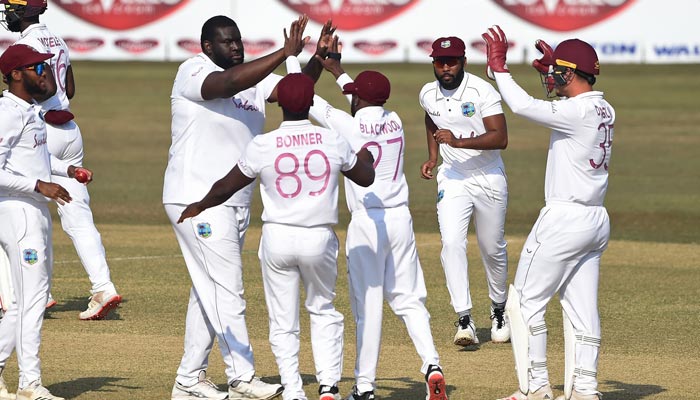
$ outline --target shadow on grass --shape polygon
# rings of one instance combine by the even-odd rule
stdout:
[[[75,297],[65,300],[58,300],[58,303],[53,307],[46,310],[44,317],[46,319],[53,319],[52,313],[67,312],[74,312],[79,313],[86,310],[89,300],[90,299],[83,297]],[[122,319],[119,313],[119,309],[129,302],[127,299],[122,299],[120,306],[110,312],[109,313],[104,320],[122,320]]]
[[[102,393],[110,393],[117,392],[127,393],[130,391],[139,391],[143,388],[139,386],[130,386],[116,383],[128,379],[117,377],[88,377],[84,378],[80,378],[70,381],[53,384],[47,387],[53,394],[67,398],[73,398],[89,392]],[[134,392],[133,396],[131,395],[124,397],[134,399],[138,398],[138,394]]]
[[[634,384],[615,381],[605,381],[604,384],[613,388],[604,393],[604,398],[607,400],[618,400],[641,399],[667,391],[668,390],[658,385],[644,384]]]

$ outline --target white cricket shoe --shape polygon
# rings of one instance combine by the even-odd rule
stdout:
[[[65,400],[64,398],[52,395],[46,387],[42,386],[41,380],[36,380],[23,389],[17,391],[16,400]]]
[[[14,400],[16,399],[16,395],[12,393],[10,393],[8,388],[5,382],[3,377],[0,375],[0,400]]]
[[[491,341],[495,343],[507,343],[510,339],[510,332],[509,325],[504,312],[504,308],[491,308],[491,317],[492,322],[491,333]]]
[[[268,400],[280,396],[284,390],[281,384],[268,384],[254,376],[250,382],[246,382],[240,381],[235,387],[230,385],[228,391],[229,400],[247,400],[251,399],[258,400]]]
[[[102,291],[97,293],[90,297],[90,301],[87,309],[79,314],[80,320],[101,320],[105,318],[111,310],[115,309],[122,302],[122,297],[115,291],[111,290],[109,291]]]
[[[476,334],[476,330],[475,325],[472,319],[468,315],[459,318],[459,320],[455,322],[455,326],[457,327],[457,331],[454,337],[454,344],[460,346],[468,346],[472,345],[479,344],[479,340]]]
[[[497,400],[553,400],[554,398],[552,390],[550,385],[546,384],[535,391],[527,394],[524,394],[518,390],[518,391],[507,397],[499,399]]]
[[[566,399],[564,395],[559,396],[555,399],[558,400],[602,400],[603,396],[602,397],[602,393],[592,394],[582,394],[578,392],[575,390],[573,390],[570,399]]]
[[[228,392],[218,390],[218,387],[213,382],[206,378],[206,371],[200,371],[197,383],[189,387],[182,385],[176,381],[171,394],[171,400],[200,400],[204,399],[223,400],[228,398]]]

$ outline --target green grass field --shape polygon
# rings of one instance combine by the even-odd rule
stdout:
[[[81,322],[76,316],[87,304],[89,281],[57,219],[54,226],[55,257],[54,296],[60,303],[46,316],[41,353],[44,382],[54,394],[74,399],[168,399],[182,351],[189,278],[160,200],[168,147],[170,115],[169,95],[177,64],[167,63],[75,63],[77,91],[73,107],[85,141],[85,165],[96,173],[91,189],[93,212],[105,244],[114,282],[126,299],[118,311],[105,321]],[[612,221],[612,239],[601,266],[600,304],[603,329],[599,379],[606,400],[646,399],[690,400],[700,397],[700,384],[693,379],[700,370],[700,352],[696,335],[700,328],[700,174],[697,96],[700,92],[699,65],[655,66],[604,66],[597,86],[617,110],[610,183],[606,204]],[[461,349],[451,345],[455,322],[439,260],[440,242],[435,213],[435,182],[419,179],[419,167],[426,157],[423,115],[416,98],[422,85],[433,78],[430,65],[375,65],[391,79],[393,93],[386,107],[397,111],[404,121],[407,139],[405,172],[409,181],[418,248],[427,282],[433,334],[442,359],[451,399],[492,399],[512,393],[516,386],[510,345],[482,344],[479,348]],[[543,204],[543,185],[548,136],[545,130],[508,113],[509,147],[503,154],[509,180],[510,197],[506,230],[512,279],[523,242]],[[378,399],[409,400],[424,398],[424,383],[419,372],[420,362],[400,321],[385,308],[384,338],[378,374]],[[260,230],[260,204],[257,196],[244,256],[248,325],[256,356],[257,372],[270,382],[280,381],[267,339],[267,316],[256,252]],[[483,342],[489,338],[489,307],[484,274],[474,236],[470,233],[469,256],[475,319]],[[351,388],[354,359],[354,325],[348,302],[344,257],[340,257],[337,308],[346,316],[345,359],[341,393],[345,396]],[[553,300],[548,312],[550,374],[553,383],[560,392],[563,381],[563,347],[560,306]],[[303,311],[301,366],[310,399],[315,397],[316,389],[306,315]],[[535,97],[544,94],[534,71],[524,66],[511,66],[516,79]],[[324,74],[316,90],[339,108],[347,105],[332,80]],[[221,356],[215,348],[208,373],[218,383],[225,383]],[[12,388],[16,387],[17,369],[14,356],[3,374]],[[342,244],[348,214],[341,200],[341,221],[336,228]],[[279,109],[270,106],[269,129],[280,122]],[[350,65],[347,70],[353,75],[368,66]],[[483,77],[483,65],[470,69]]]

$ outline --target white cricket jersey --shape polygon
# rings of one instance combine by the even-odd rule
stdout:
[[[460,85],[456,90],[448,91],[441,89],[439,81],[427,83],[422,89],[419,96],[419,103],[438,128],[451,130],[456,138],[476,137],[484,134],[486,130],[482,118],[502,114],[501,97],[497,91],[486,81],[465,71],[464,77]],[[442,161],[453,169],[464,172],[484,167],[492,164],[500,159],[500,150],[482,150],[454,148],[446,144],[439,144]]]
[[[163,203],[168,204],[188,204],[199,200],[205,196],[215,182],[223,177],[235,166],[243,151],[250,141],[264,130],[266,101],[281,78],[277,75],[270,75],[255,86],[240,92],[232,97],[207,100],[203,100],[201,92],[203,82],[210,73],[224,70],[212,62],[205,54],[201,53],[182,63],[178,70],[171,95],[172,117],[171,130],[172,140],[164,180]],[[223,204],[231,206],[250,206],[254,183],[238,192]]]
[[[402,206],[408,206],[408,187],[403,170],[405,145],[402,121],[395,112],[388,111],[379,106],[366,107],[357,111],[354,118],[349,114],[333,107],[320,97],[315,95],[314,103],[310,113],[320,124],[338,132],[349,141],[355,152],[365,147],[372,153],[374,158],[375,178],[374,183],[368,187],[361,187],[345,177],[345,188],[347,205],[351,212],[374,208],[390,208]]]
[[[255,137],[246,149],[238,164],[244,175],[253,178],[259,175],[261,183],[261,195],[264,208],[262,220],[266,222],[305,227],[336,224],[338,207],[338,172],[352,169],[357,161],[356,155],[347,141],[337,133],[328,129],[312,125],[308,119],[300,121],[284,121],[277,130]]]
[[[546,167],[545,186],[545,201],[549,203],[558,201],[571,202],[592,206],[602,206],[606,194],[608,182],[608,169],[610,161],[615,117],[615,110],[603,97],[603,93],[598,91],[590,91],[571,98],[556,101],[545,101],[536,99],[526,93],[513,79],[509,73],[495,73],[496,81],[505,101],[515,114],[552,129]]]
[[[49,31],[45,24],[32,24],[21,33],[21,38],[15,43],[27,45],[42,53],[52,53],[53,57],[46,61],[50,64],[57,86],[57,90],[55,95],[40,104],[44,110],[69,110],[69,100],[66,94],[66,78],[67,68],[71,65],[69,57],[69,49],[63,39]]]
[[[3,198],[14,197],[28,197],[43,202],[49,201],[44,196],[34,191],[37,181],[50,182],[51,170],[51,160],[46,143],[46,130],[44,121],[40,117],[41,108],[37,103],[31,104],[7,91],[3,91],[3,95],[0,99],[0,202]]]

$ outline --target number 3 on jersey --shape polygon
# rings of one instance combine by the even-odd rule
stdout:
[[[299,175],[300,165],[300,161],[294,153],[282,153],[275,159],[274,168],[278,175],[276,182],[276,188],[281,197],[286,198],[293,198],[299,195],[304,189],[304,183]],[[327,189],[331,173],[331,167],[328,159],[325,153],[320,150],[316,149],[308,152],[303,161],[303,171],[305,176],[311,181],[306,183],[308,185],[315,183],[314,190],[307,188],[309,196],[319,196]]]

